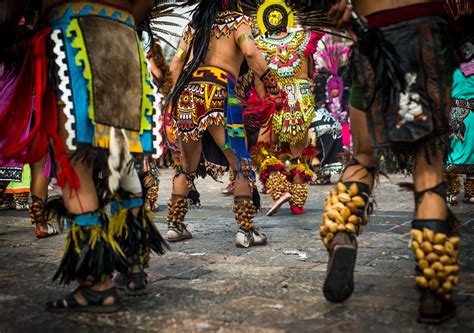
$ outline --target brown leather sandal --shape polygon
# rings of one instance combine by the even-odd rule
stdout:
[[[114,287],[104,291],[95,291],[85,287],[79,287],[64,298],[54,301],[46,302],[46,310],[50,312],[81,312],[104,313],[110,313],[118,311],[122,305],[118,293]],[[85,306],[79,303],[74,296],[78,292],[86,301]],[[104,304],[109,298],[113,298],[113,304]]]
[[[51,224],[47,219],[45,211],[45,205],[44,201],[40,198],[33,195],[32,198],[32,202],[29,208],[29,212],[31,223],[35,225],[35,234],[37,238],[45,238],[59,234],[59,229]],[[46,230],[42,229],[46,226]]]

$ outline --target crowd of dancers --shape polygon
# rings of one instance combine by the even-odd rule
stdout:
[[[67,228],[65,251],[54,279],[66,284],[76,281],[79,287],[63,298],[46,303],[48,311],[70,311],[113,312],[123,306],[117,288],[135,297],[146,293],[146,273],[151,253],[164,254],[170,243],[193,238],[184,221],[190,205],[200,205],[199,190],[194,184],[195,178],[209,176],[216,179],[229,172],[229,183],[222,193],[234,195],[233,211],[236,225],[235,245],[244,248],[267,244],[267,236],[253,221],[260,207],[259,180],[263,192],[274,200],[267,214],[272,217],[288,202],[292,214],[304,214],[309,185],[330,185],[332,174],[341,176],[321,205],[323,212],[319,232],[329,257],[323,292],[329,302],[344,302],[353,292],[358,238],[373,211],[373,185],[382,172],[410,172],[414,182],[403,186],[414,192],[415,206],[411,245],[416,259],[415,280],[420,293],[419,322],[440,323],[456,314],[453,291],[460,278],[458,221],[448,206],[460,202],[460,175],[464,178],[464,202],[474,204],[474,65],[473,4],[470,0],[442,1],[357,1],[253,0],[165,0],[29,1],[7,0],[0,4],[1,43],[0,64],[0,209],[29,210],[36,237],[45,238],[60,233],[52,217]],[[156,162],[166,149],[172,154],[175,172],[167,214],[168,234],[162,238],[150,213],[156,206],[160,180]],[[184,17],[175,10],[188,6],[190,16],[170,64],[165,61],[160,44],[160,34],[171,35],[164,17]],[[53,176],[62,194],[48,198],[48,182]]]

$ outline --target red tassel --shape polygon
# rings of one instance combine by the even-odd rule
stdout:
[[[313,146],[307,146],[302,152],[301,156],[305,159],[309,159],[317,155],[318,153],[317,148]]]
[[[0,131],[0,141],[7,143],[2,153],[6,159],[13,159],[25,163],[34,163],[43,158],[47,152],[49,142],[51,142],[54,150],[54,154],[60,170],[58,177],[59,183],[63,188],[67,182],[72,190],[77,190],[80,186],[79,179],[68,158],[66,150],[58,133],[59,126],[56,93],[47,85],[48,75],[48,60],[46,54],[46,42],[51,33],[51,28],[45,28],[35,34],[29,42],[29,47],[10,102],[0,120],[0,128],[8,129],[8,131]],[[24,138],[21,137],[31,125],[32,115],[35,122],[28,135]],[[35,107],[33,110],[31,93],[35,87]],[[26,148],[28,154],[23,154]]]
[[[244,107],[244,121],[247,126],[265,128],[262,134],[266,133],[272,128],[268,124],[276,110],[283,108],[288,108],[287,95],[284,91],[280,91],[280,95],[274,96],[267,93],[263,102],[259,97],[255,88],[251,86],[248,99],[241,101]]]

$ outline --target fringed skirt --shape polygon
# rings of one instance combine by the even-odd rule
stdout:
[[[368,17],[369,26],[380,28],[384,32],[385,38],[393,44],[400,57],[400,63],[405,73],[406,89],[393,97],[388,108],[384,109],[379,94],[374,97],[374,73],[366,58],[356,50],[353,61],[355,74],[360,85],[364,109],[367,113],[368,124],[373,143],[386,160],[394,162],[398,170],[411,168],[413,158],[421,150],[428,156],[436,152],[441,152],[445,155],[449,147],[448,134],[449,130],[447,117],[450,104],[450,92],[454,53],[448,44],[447,23],[441,16],[427,16],[417,9],[422,5],[414,5],[374,14]],[[442,11],[441,3],[436,10]],[[410,14],[411,19],[406,19],[406,14]]]
[[[205,174],[209,174],[214,178],[220,178],[229,166],[223,151],[231,148],[239,164],[239,170],[235,170],[248,179],[254,180],[255,177],[250,164],[250,155],[247,149],[243,116],[243,107],[235,92],[235,79],[227,72],[219,68],[211,66],[204,66],[197,69],[193,74],[193,78],[181,94],[177,103],[170,111],[169,122],[169,128],[166,132],[171,135],[173,141],[181,140],[184,142],[201,140],[203,149],[203,161],[202,165]],[[207,130],[208,126],[224,126],[226,143],[222,148],[217,145]]]

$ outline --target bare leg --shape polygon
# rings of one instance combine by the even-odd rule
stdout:
[[[202,150],[202,146],[201,141],[187,141],[189,142],[180,141],[180,146],[182,157],[182,161],[183,165],[182,168],[185,173],[192,173],[196,171],[198,167],[201,158]],[[183,195],[187,196],[189,190],[188,187],[188,183],[184,174],[181,174],[174,179],[173,188],[173,194]]]
[[[372,147],[365,113],[351,106],[350,111],[351,125],[353,138],[354,162],[347,167],[342,176],[342,181],[332,190],[325,202],[326,212],[332,211],[334,204],[342,204],[342,208],[339,212],[344,215],[323,214],[323,222],[320,228],[320,232],[324,245],[329,249],[329,260],[323,290],[325,298],[332,302],[342,302],[350,297],[354,289],[354,282],[353,277],[357,251],[357,244],[356,235],[360,233],[362,225],[367,222],[367,210],[374,179],[370,170],[376,163],[374,151]],[[339,197],[343,198],[344,202],[339,201]]]
[[[365,169],[360,166],[372,167],[376,165],[376,160],[374,150],[372,145],[366,118],[366,114],[362,111],[350,106],[350,112],[351,130],[353,141],[353,157],[362,165],[353,165],[346,168],[342,176],[342,181],[355,181],[365,183],[371,190],[374,180],[371,174]]]
[[[191,233],[187,230],[186,226],[183,222],[188,209],[188,200],[187,198],[193,177],[193,173],[197,170],[201,157],[202,148],[201,141],[191,141],[185,142],[181,139],[180,144],[182,163],[181,170],[178,171],[173,179],[172,194],[168,204],[168,214],[167,218],[168,226],[168,230],[167,237],[169,242],[176,242],[191,238],[192,237]]]
[[[81,162],[73,164],[74,170],[79,178],[80,183],[80,187],[75,191],[71,189],[68,183],[66,185],[63,190],[63,197],[65,208],[69,214],[80,215],[93,212],[99,210],[99,202],[95,186],[92,175],[92,169]],[[79,285],[94,291],[103,291],[112,288],[112,283],[111,276],[103,276],[101,280],[95,280],[93,276],[89,276],[86,281],[82,280],[78,281]],[[73,295],[73,296],[79,304],[84,305],[88,304],[86,300],[78,290]],[[48,308],[53,309],[58,308],[60,302],[66,303],[66,300],[61,301],[49,302],[47,305]],[[110,296],[103,301],[103,305],[114,304],[117,298]],[[60,126],[60,134],[63,139],[64,144],[67,136],[65,131],[64,126]],[[63,112],[59,112],[59,114],[63,125],[65,121]]]
[[[440,154],[430,156],[430,162],[426,161],[424,152],[420,151],[416,157],[415,167],[413,173],[413,178],[416,192],[422,191],[426,189],[433,188],[443,182],[444,178],[443,177],[444,167],[443,160]],[[447,205],[444,197],[442,197],[432,192],[426,192],[420,200],[416,216],[417,219],[437,219],[444,220],[447,216]]]
[[[253,188],[249,185],[249,181],[237,173],[234,184],[234,196],[251,196]],[[219,147],[223,147],[225,144],[225,130],[223,126],[209,126],[208,130],[216,143]],[[231,148],[223,151],[223,152],[227,159],[231,168],[235,171],[238,170],[238,162]]]
[[[45,176],[44,172],[44,168],[46,159],[46,156],[39,161],[30,165],[31,167],[31,189],[30,187],[31,194],[43,200],[46,200],[48,196],[48,185],[49,179]]]
[[[236,236],[236,247],[245,247],[245,248],[256,245],[262,245],[266,244],[267,240],[266,236],[258,230],[252,220],[256,213],[256,208],[253,202],[252,196],[253,188],[253,182],[252,182],[240,173],[236,172],[234,190],[234,216],[239,227]],[[210,126],[208,129],[214,140],[219,147],[223,147],[225,143],[225,130],[223,126]],[[235,171],[239,171],[239,164],[234,153],[230,148],[223,151],[232,169]]]

